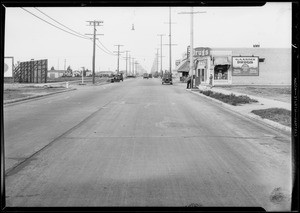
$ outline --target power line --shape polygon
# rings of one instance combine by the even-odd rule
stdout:
[[[112,55],[117,55],[113,53],[109,50],[98,40],[98,41],[102,46],[103,47],[105,48],[106,53]],[[102,50],[104,51],[103,48]],[[100,47],[99,46],[99,48],[100,48]]]
[[[73,32],[75,32],[77,34],[86,38],[87,38],[91,39],[90,38],[82,34],[75,31],[61,23],[48,15],[46,13],[35,7],[36,11],[37,9],[38,11],[46,16],[57,23]],[[98,41],[102,46],[105,50],[104,50],[100,47],[97,45],[102,51],[106,53],[105,49],[106,51],[107,49],[107,53],[113,55],[115,55],[109,50],[98,40]]]
[[[73,32],[74,32],[79,35],[83,37],[87,38],[91,39],[90,38],[82,34],[75,31],[59,22],[60,21],[57,21],[45,13],[43,12],[39,9],[35,7],[34,7],[37,11],[38,9],[38,11],[46,16],[57,23]]]
[[[31,12],[27,10],[22,7],[20,8],[27,12],[39,19],[54,27],[59,29],[65,32],[80,38],[87,39],[91,39],[86,37],[80,36],[65,30],[47,21]]]
[[[117,54],[115,54],[108,52],[102,48],[97,44],[95,45],[104,52],[104,53],[115,56]],[[97,40],[99,41],[98,38]]]
[[[36,8],[35,9],[37,10],[54,21],[68,29],[78,34],[80,35],[78,35],[74,34],[59,27],[51,23],[36,15],[25,9],[21,7],[21,9],[22,9],[39,19],[47,23],[48,24],[57,28],[72,35],[79,37],[79,38],[88,39],[92,41],[90,37],[83,35],[60,23],[46,14],[40,10]],[[107,50],[102,49],[101,47],[97,45],[99,49],[100,49],[105,53],[112,55],[116,55],[110,52],[112,51],[109,51],[98,39],[99,43]]]

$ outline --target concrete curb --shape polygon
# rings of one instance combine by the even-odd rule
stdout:
[[[232,106],[216,99],[210,97],[202,94],[199,92],[188,90],[186,90],[194,94],[198,95],[214,102],[218,103],[227,109],[253,120],[257,121],[263,124],[280,130],[288,133],[291,134],[291,128],[278,123],[267,119],[264,119],[259,116],[252,113],[243,113],[233,108],[235,106]]]
[[[54,95],[55,94],[67,92],[76,90],[76,88],[71,88],[73,89],[68,89],[60,91],[50,93],[46,94],[40,95],[31,96],[23,98],[10,100],[4,101],[4,105],[14,103],[20,102],[24,101],[38,98],[46,96]]]

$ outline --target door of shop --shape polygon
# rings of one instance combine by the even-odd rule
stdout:
[[[203,69],[201,69],[201,82],[205,82],[206,76],[205,70]]]
[[[200,80],[201,78],[200,73],[200,69],[197,69],[196,73],[197,71],[195,79],[195,85],[198,86],[200,85]]]

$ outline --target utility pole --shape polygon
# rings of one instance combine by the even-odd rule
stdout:
[[[102,34],[96,34],[96,26],[104,26],[99,24],[104,22],[103,21],[99,21],[93,20],[95,21],[86,21],[90,23],[89,24],[88,26],[93,26],[94,28],[94,33],[92,34],[85,34],[88,35],[93,35],[93,59],[92,70],[93,84],[95,84],[95,51],[96,47],[95,49],[96,41],[95,43],[96,39],[96,35],[104,35]]]
[[[189,12],[182,12],[178,14],[190,14],[190,56],[189,54],[190,60],[190,73],[192,78],[191,83],[191,88],[195,87],[194,86],[194,75],[193,73],[194,69],[193,64],[194,66],[193,59],[194,52],[193,43],[193,14],[200,13],[206,13],[206,11],[198,12],[193,12],[193,7],[191,7],[191,11]]]
[[[137,64],[139,64],[136,60],[134,64],[135,64],[135,76],[137,73]]]
[[[132,72],[134,76],[134,59],[136,59],[132,57]]]
[[[129,72],[131,75],[131,56],[129,54]]]
[[[113,51],[116,52],[117,52],[118,57],[117,66],[117,74],[119,74],[119,62],[120,50],[120,46],[124,46],[119,44],[114,46],[118,46],[118,51]],[[122,53],[123,53],[123,52],[122,51]]]
[[[159,37],[160,35],[160,44],[161,58],[161,62],[160,60],[161,67],[160,71],[162,72],[162,36],[166,35],[164,34],[158,34]]]
[[[84,76],[84,73],[85,67],[80,67],[83,68],[82,73],[82,85],[84,81],[83,74]]]
[[[155,48],[157,49],[157,52],[156,57],[157,55],[156,59],[157,65],[156,63],[157,67],[157,73],[159,69],[159,62],[158,64],[159,56],[159,52],[158,54],[159,48]]]
[[[128,61],[128,52],[131,52],[127,50],[125,51],[126,53],[126,75],[127,77],[127,73]]]
[[[175,24],[171,22],[171,7],[169,7],[169,23],[168,21],[169,27],[169,72],[172,73],[172,56],[171,47],[173,44],[171,42],[171,24]]]
[[[169,9],[169,52],[170,58],[169,63],[170,69],[170,73],[172,73],[172,69],[171,54],[171,6]]]

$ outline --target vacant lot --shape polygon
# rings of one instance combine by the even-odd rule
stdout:
[[[22,98],[39,95],[42,95],[58,91],[64,90],[67,88],[61,87],[54,87],[56,88],[48,87],[16,87],[12,88],[4,89],[4,95],[3,93],[4,100],[10,100]]]
[[[59,82],[72,81],[81,81],[82,79],[82,77],[61,77],[57,78],[49,78],[47,79],[47,83],[55,82]],[[91,81],[92,79],[92,77],[84,77],[84,81]],[[100,77],[95,77],[98,78]]]
[[[279,108],[268,108],[270,109],[254,110],[251,112],[253,113],[260,116],[260,117],[274,121],[279,123],[283,125],[291,127],[291,111],[285,109]]]
[[[225,86],[227,87],[222,87],[222,89],[238,92],[250,95],[254,95],[259,97],[268,98],[272,99],[289,103],[291,102],[291,87],[289,86]]]

